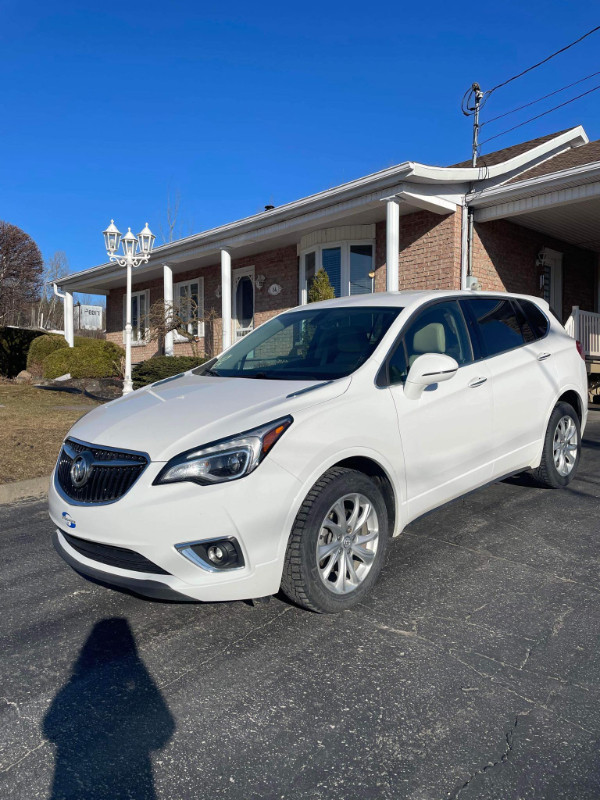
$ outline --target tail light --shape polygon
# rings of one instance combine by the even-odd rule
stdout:
[[[579,354],[584,361],[585,361],[585,353],[581,342],[577,340],[576,343],[576,347]]]

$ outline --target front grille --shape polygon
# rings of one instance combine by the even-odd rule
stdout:
[[[93,542],[75,537],[61,530],[62,535],[71,547],[86,558],[111,566],[134,571],[157,574],[170,575],[166,571],[137,552],[124,548]]]
[[[114,502],[124,495],[133,485],[145,469],[149,460],[144,454],[129,451],[117,450],[80,442],[73,439],[66,439],[59,457],[56,473],[57,484],[67,497],[79,503],[90,504]],[[74,458],[85,451],[91,454],[91,470],[87,481],[81,486],[76,486],[71,479],[71,468]]]

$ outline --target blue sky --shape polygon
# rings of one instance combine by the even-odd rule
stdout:
[[[409,159],[446,165],[470,157],[470,122],[460,113],[460,99],[474,79],[487,89],[600,24],[598,4],[551,0],[476,4],[376,2],[220,2],[36,2],[0,0],[0,65],[3,77],[0,119],[0,217],[24,229],[36,240],[45,257],[64,249],[74,272],[105,261],[101,232],[113,216],[123,232],[130,224],[136,233],[147,219],[156,234],[165,222],[168,191],[181,193],[180,219],[185,233],[198,231],[260,211],[266,203],[280,204]],[[483,120],[599,70],[600,31],[564,55],[494,94],[486,107]],[[485,146],[486,151],[582,123],[591,139],[600,138],[600,91]],[[597,78],[482,130],[484,139],[600,82]]]

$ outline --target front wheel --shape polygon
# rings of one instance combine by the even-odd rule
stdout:
[[[565,488],[574,477],[579,463],[581,451],[581,438],[579,418],[572,406],[564,402],[560,402],[556,406],[550,418],[544,442],[541,462],[539,467],[533,471],[535,477],[540,484],[547,488]]]
[[[293,601],[306,608],[323,613],[334,613],[348,609],[360,601],[369,591],[375,582],[383,565],[389,536],[387,510],[382,494],[376,482],[362,473],[351,469],[335,467],[327,471],[311,489],[297,515],[288,544],[282,582],[282,590]]]

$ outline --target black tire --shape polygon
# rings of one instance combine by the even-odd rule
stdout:
[[[541,463],[537,469],[533,470],[533,475],[540,486],[555,489],[566,487],[573,479],[578,469],[581,453],[581,435],[579,417],[571,405],[565,402],[559,402],[554,409],[550,418],[544,441]],[[566,417],[570,418],[575,425],[577,440],[577,446],[574,452],[575,461],[568,474],[564,475],[560,473],[555,463],[554,454],[555,437],[557,433],[557,425]]]
[[[307,495],[296,517],[287,547],[281,588],[288,598],[302,607],[321,613],[336,613],[349,609],[366,596],[376,581],[383,566],[389,538],[389,530],[387,508],[381,491],[376,482],[361,472],[335,466],[323,474]],[[328,588],[326,579],[320,575],[317,548],[323,525],[332,506],[341,498],[350,494],[358,494],[367,499],[376,515],[376,524],[370,516],[372,526],[377,525],[378,535],[373,559],[368,570],[361,560],[349,554],[353,565],[367,572],[358,585],[344,594],[336,594],[333,588]],[[338,547],[340,551],[348,537],[344,537]],[[344,583],[346,575],[346,561],[342,560],[344,567]],[[341,572],[339,564],[334,575]],[[327,558],[319,563],[327,565]],[[362,527],[363,534],[368,528]]]

